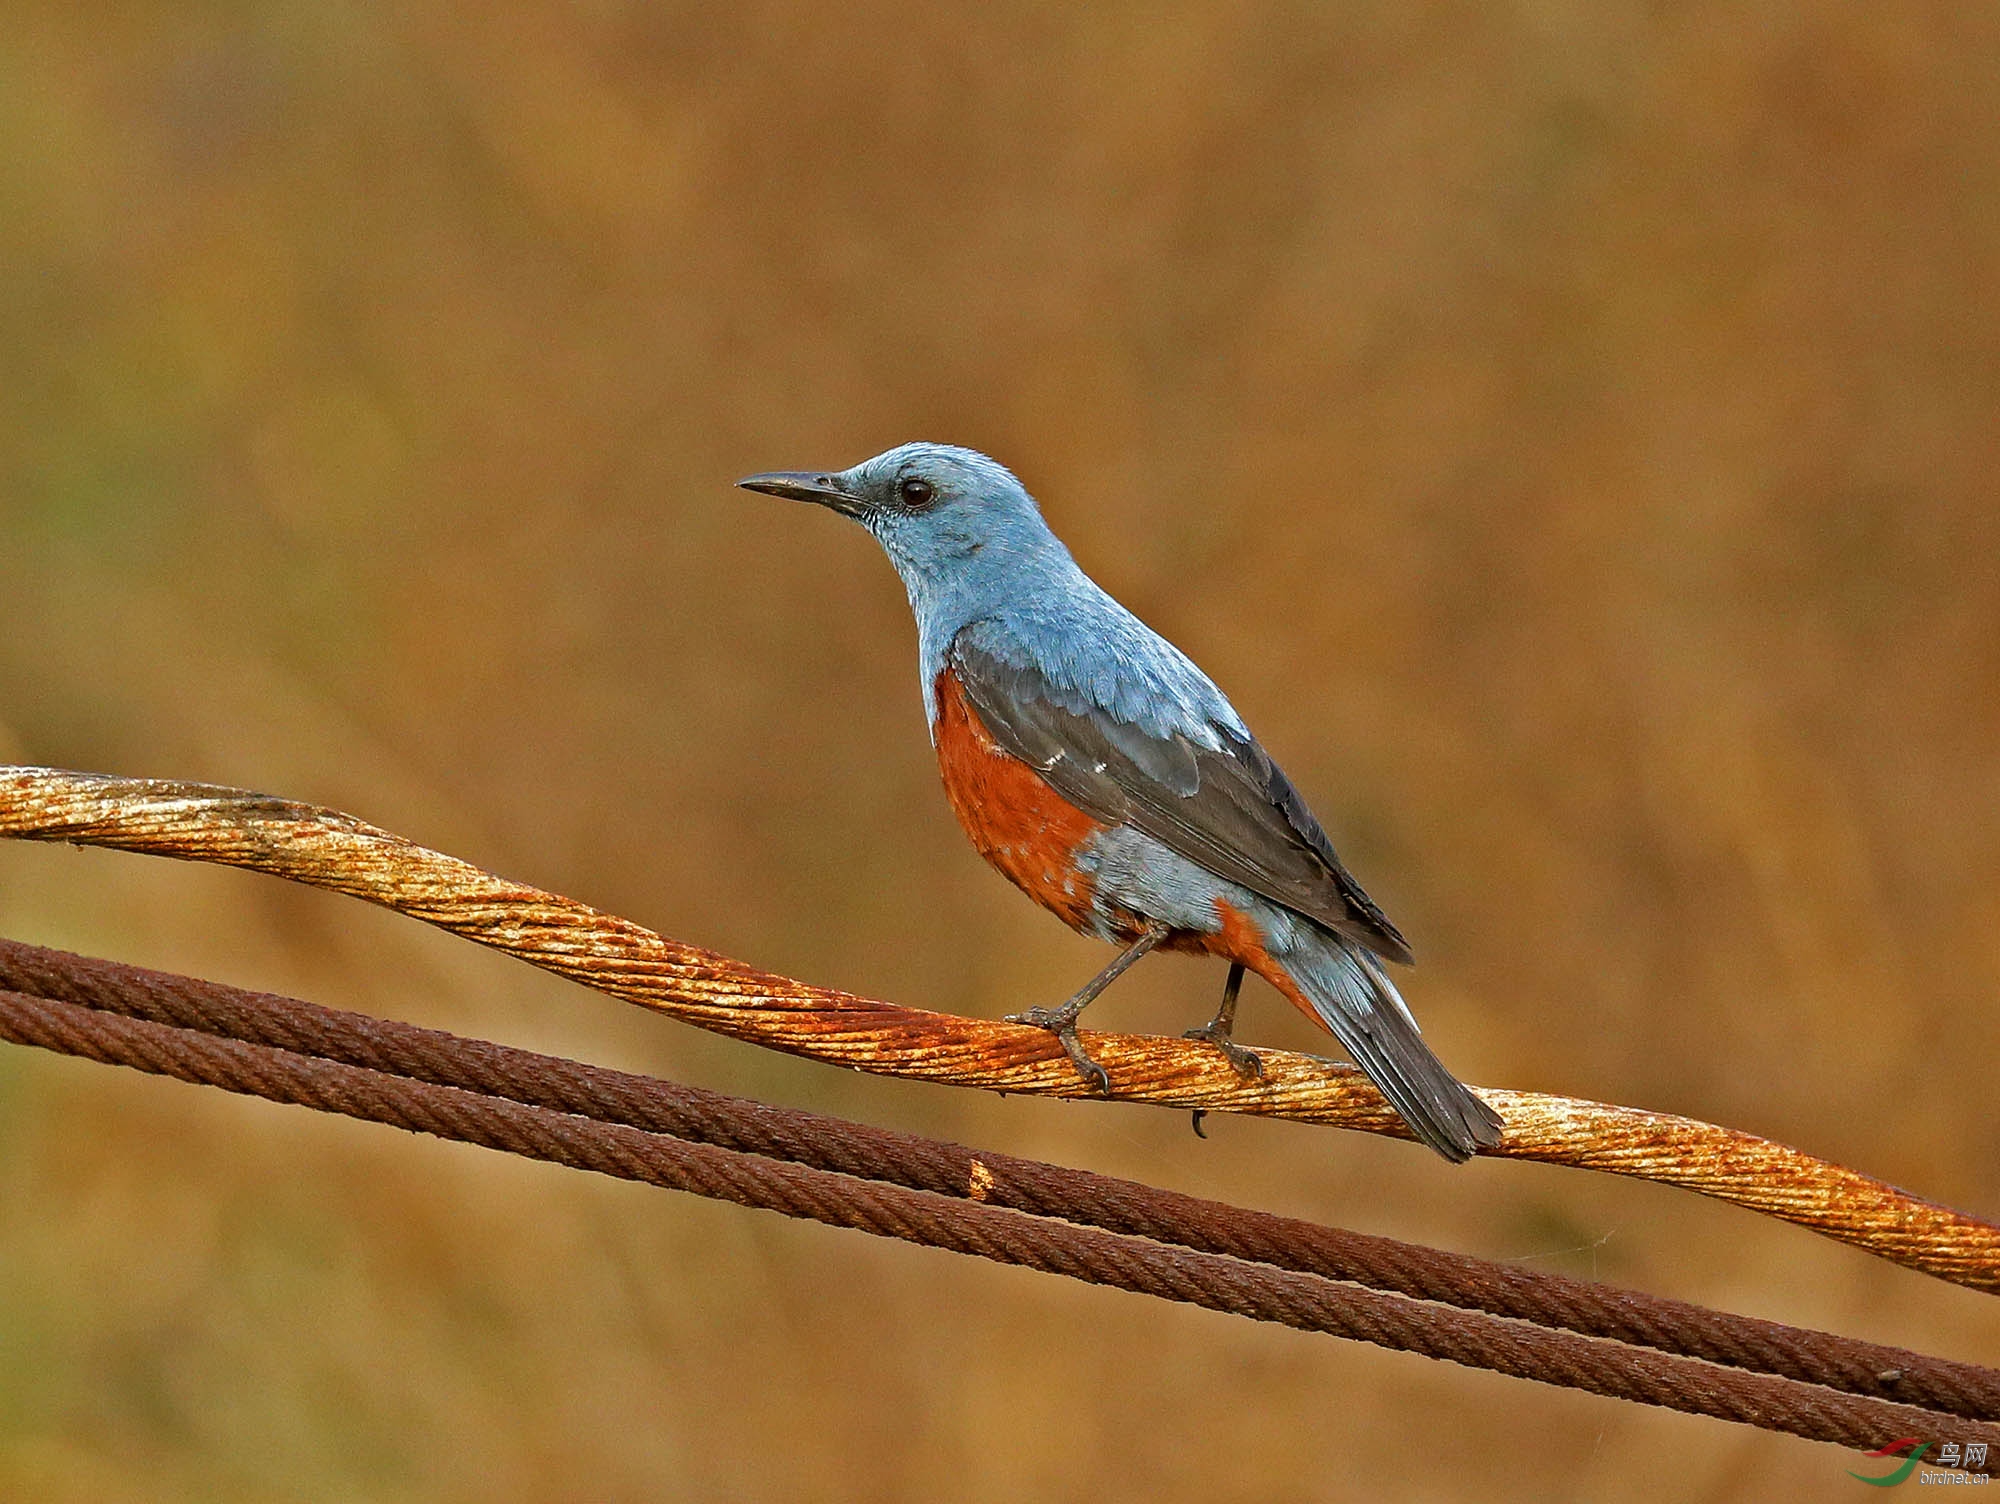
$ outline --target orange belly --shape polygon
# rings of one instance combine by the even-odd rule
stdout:
[[[949,668],[935,682],[937,718],[933,733],[948,801],[976,849],[1023,892],[1082,933],[1098,933],[1093,879],[1074,866],[1076,848],[1107,827],[1065,800],[1032,767],[1009,754],[992,738],[969,704]],[[1242,964],[1262,976],[1323,1030],[1326,1025],[1281,963],[1267,951],[1261,931],[1251,916],[1219,896],[1215,901],[1218,924],[1213,932],[1175,931],[1159,948],[1209,954]],[[1106,918],[1112,938],[1128,942],[1142,930],[1144,920],[1113,905]]]
[[[1074,855],[1079,845],[1105,827],[1059,795],[1036,770],[1004,750],[986,730],[948,667],[937,679],[934,738],[946,795],[959,821],[980,854],[1027,895],[1077,930],[1088,932],[1094,927],[1092,879],[1075,868]]]
[[[1262,932],[1251,917],[1225,899],[1218,898],[1213,902],[1221,925],[1216,932],[1193,938],[1196,943],[1186,948],[1201,950],[1242,965],[1262,977],[1322,1031],[1332,1032],[1313,1004],[1282,964],[1268,952]]]

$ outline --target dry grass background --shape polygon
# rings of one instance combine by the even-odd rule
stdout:
[[[1999,12],[1890,2],[883,7],[11,1],[0,60],[0,759],[224,781],[322,801],[765,966],[901,1000],[988,1014],[1063,995],[1101,959],[978,865],[933,783],[901,594],[867,539],[835,518],[729,489],[750,469],[841,464],[918,435],[982,446],[1017,468],[1088,569],[1217,674],[1421,952],[1409,992],[1446,1058],[1471,1079],[1671,1108],[1775,1135],[1984,1213],[2000,1212],[2000,508]],[[1777,1498],[1850,1489],[1833,1450],[1539,1388],[12,1050],[0,1055],[0,1493],[39,1500]],[[1415,1148],[1277,1125],[1045,1104],[858,1079],[700,1037],[343,902],[240,876],[95,853],[0,848],[0,931],[421,1020],[1752,1312],[1994,1361],[1996,1303],[1687,1196],[1517,1164],[1449,1168]],[[1166,959],[1110,994],[1103,1021],[1165,1031],[1204,1017],[1222,969]],[[1305,1024],[1256,991],[1245,1035],[1312,1047]]]

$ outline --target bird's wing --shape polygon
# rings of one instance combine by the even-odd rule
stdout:
[[[1008,752],[1034,767],[1065,799],[1107,825],[1131,825],[1208,870],[1321,922],[1391,960],[1408,962],[1412,955],[1405,939],[1340,863],[1324,831],[1289,780],[1254,738],[1214,725],[1215,748],[1180,733],[1162,737],[1114,717],[1081,696],[1057,688],[1040,670],[1002,659],[961,635],[950,648],[949,665],[987,732]]]

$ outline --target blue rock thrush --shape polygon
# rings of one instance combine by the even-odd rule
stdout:
[[[1412,959],[1407,942],[1342,865],[1322,827],[1220,690],[1187,658],[1084,575],[1015,476],[987,456],[963,448],[912,442],[840,472],[770,472],[738,482],[750,490],[820,504],[860,522],[880,543],[903,580],[918,627],[922,692],[947,796],[979,853],[1016,885],[1079,932],[1124,945],[1122,953],[1067,1003],[1014,1016],[1054,1033],[1081,1074],[1107,1092],[1109,1076],[1083,1049],[1074,1027],[1082,1009],[1131,964],[1155,947],[1216,954],[1232,963],[1220,1010],[1190,1037],[1211,1040],[1244,1075],[1261,1074],[1258,1058],[1229,1037],[1244,967],[1255,971],[1342,1044],[1422,1142],[1454,1162],[1501,1141],[1502,1120],[1432,1054],[1382,964]]]

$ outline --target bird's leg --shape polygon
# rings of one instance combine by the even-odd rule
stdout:
[[[1210,1042],[1220,1049],[1237,1074],[1246,1079],[1261,1079],[1265,1072],[1261,1060],[1255,1051],[1236,1044],[1232,1037],[1235,1012],[1245,969],[1241,962],[1232,962],[1221,1002],[1214,1017],[1207,1024],[1186,1031],[1183,1037]]]
[[[1076,1022],[1083,1010],[1132,965],[1168,937],[1171,927],[1150,919],[1140,934],[1126,949],[1064,1004],[1051,1008],[1037,1006],[1007,1017],[1007,1021],[1041,1028],[1055,1034],[1078,1073],[1103,1095],[1110,1095],[1111,1085],[1108,1072],[1084,1051],[1076,1034]]]

